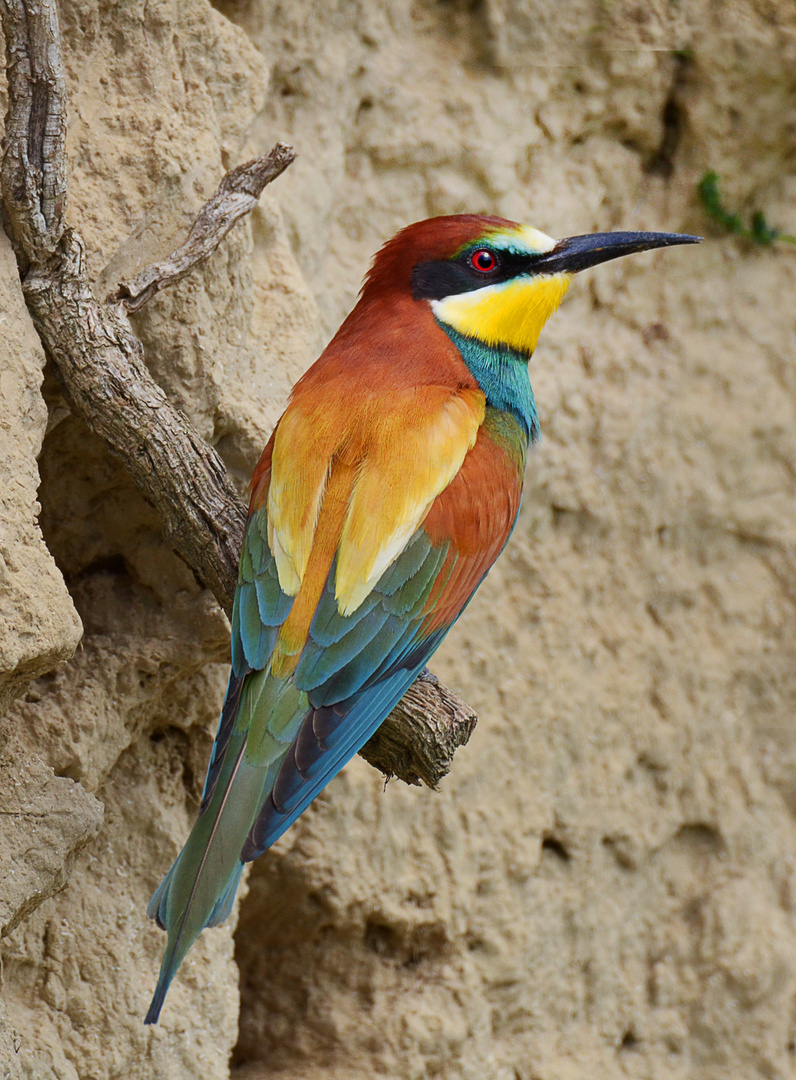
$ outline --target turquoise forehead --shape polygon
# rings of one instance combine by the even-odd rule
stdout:
[[[548,252],[554,247],[557,241],[541,231],[526,225],[520,225],[512,229],[500,228],[486,231],[482,236],[465,244],[455,253],[454,257],[481,244],[487,245],[494,250],[503,251],[516,255],[534,255]]]

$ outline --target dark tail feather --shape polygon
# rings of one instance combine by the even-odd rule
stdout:
[[[149,1025],[157,1023],[170,985],[179,965],[171,964],[172,970],[168,971],[161,970],[161,972],[152,1001],[150,1005],[144,1020],[144,1025]]]
[[[262,770],[247,767],[243,762],[246,735],[237,737],[240,744],[204,814],[199,817],[185,846],[150,902],[148,912],[169,935],[154,996],[144,1022],[150,1024],[157,1022],[169,986],[188,950],[204,927],[223,921],[231,908],[242,870],[239,853],[260,803],[263,780]],[[233,786],[237,797],[229,799]]]

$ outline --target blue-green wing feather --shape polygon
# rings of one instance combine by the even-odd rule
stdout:
[[[264,506],[252,514],[245,533],[239,571],[239,581],[233,605],[231,640],[231,654],[233,673],[240,678],[252,670],[260,670],[265,667],[273,651],[279,628],[289,612],[294,600],[280,589],[276,563],[267,544],[267,512]]]
[[[349,616],[340,615],[334,593],[335,565],[334,563],[310,626],[309,636],[295,673],[296,684],[308,692],[313,705],[318,706],[344,700],[363,688],[401,641],[418,634],[424,618],[424,608],[447,555],[448,543],[434,546],[422,529],[416,532],[403,551],[384,573],[363,605]]]
[[[425,659],[408,669],[400,668],[365,691],[352,703],[343,703],[344,713],[336,713],[337,722],[323,727],[316,733],[318,713],[325,721],[324,710],[313,710],[303,723],[299,735],[283,761],[273,789],[267,797],[243,849],[242,857],[246,862],[255,858],[269,848],[303,812],[332,778],[357,752],[371,736],[398,702],[423,668]]]
[[[297,737],[282,762],[277,779],[250,834],[241,856],[246,860],[258,857],[284,832],[350,758],[364,745],[409,687],[449,629],[448,625],[429,634],[424,628],[427,620],[426,603],[442,572],[447,579],[450,569],[444,569],[449,544],[434,545],[420,528],[393,564],[386,570],[365,603],[349,616],[340,615],[334,595],[334,564],[310,627],[309,637],[294,675],[295,685],[307,694],[312,709],[304,720]]]

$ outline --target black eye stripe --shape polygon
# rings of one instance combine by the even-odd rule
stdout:
[[[506,281],[523,274],[533,273],[534,256],[487,248],[484,243],[467,249],[453,260],[437,260],[420,263],[413,269],[411,282],[414,299],[441,299],[447,296],[463,293]],[[489,251],[495,258],[496,264],[493,269],[486,271],[476,269],[471,262],[472,257],[482,251]]]

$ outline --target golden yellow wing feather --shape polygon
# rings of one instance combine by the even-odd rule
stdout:
[[[397,391],[378,402],[379,424],[370,424],[367,414],[378,404],[368,396],[350,402],[345,416],[323,414],[305,397],[294,402],[284,415],[275,436],[268,501],[269,539],[283,592],[296,597],[290,616],[282,627],[272,661],[273,672],[284,677],[293,669],[306,639],[312,616],[336,553],[335,596],[342,615],[354,613],[424,519],[432,503],[457,474],[468,451],[473,447],[485,415],[485,397],[479,389],[428,386]]]

